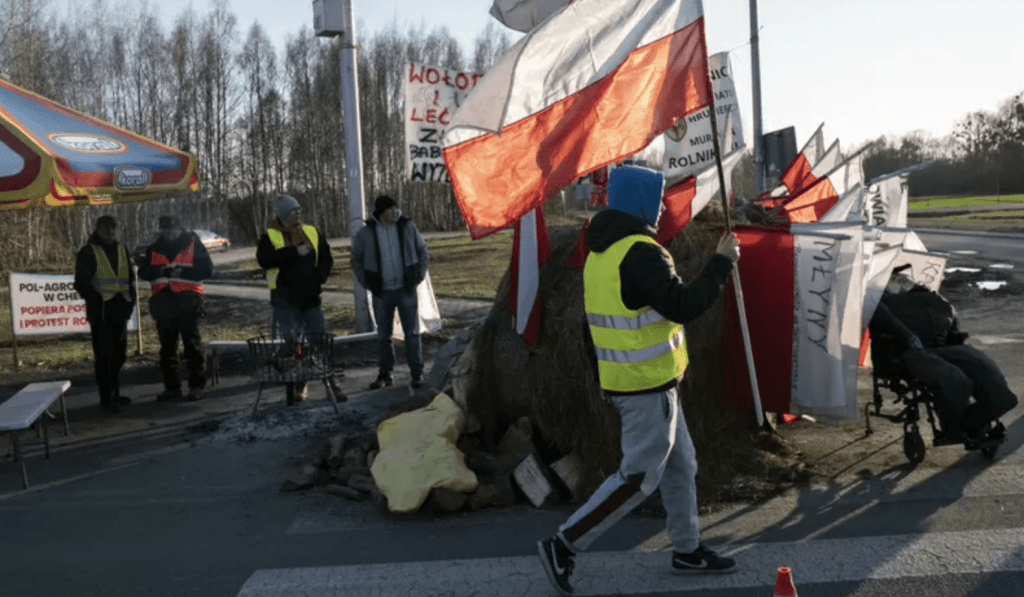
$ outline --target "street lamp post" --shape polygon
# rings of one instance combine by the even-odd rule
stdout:
[[[314,0],[314,28],[316,35],[324,37],[341,36],[339,54],[341,74],[340,92],[343,121],[343,136],[345,151],[346,188],[349,201],[349,224],[350,238],[354,240],[356,233],[363,224],[365,217],[359,105],[358,100],[357,47],[354,40],[354,25],[352,0]],[[367,291],[353,275],[353,290],[357,332],[371,332],[376,329],[370,313]]]

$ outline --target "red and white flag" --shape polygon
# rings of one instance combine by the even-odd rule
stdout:
[[[572,0],[494,0],[490,12],[492,16],[504,25],[520,32],[527,33],[560,9],[572,2]]]
[[[840,197],[856,186],[863,184],[862,149],[798,194],[792,197],[782,204],[782,210],[789,218],[791,222],[816,222],[837,204]]]
[[[454,116],[444,139],[444,154],[455,196],[474,240],[504,228],[585,173],[637,153],[679,119],[710,104],[711,100],[702,4],[699,0],[575,0],[527,34],[483,77]]]
[[[721,187],[716,165],[704,169],[696,175],[687,177],[664,189],[663,209],[658,221],[658,228],[655,240],[665,247],[685,225],[717,196]],[[726,181],[730,180],[732,171],[746,150],[742,147],[723,157],[723,168]]]
[[[522,335],[528,347],[536,346],[539,342],[540,318],[540,306],[537,300],[539,285],[539,276],[540,266],[550,258],[550,246],[542,209],[538,207],[515,222],[510,276],[509,297],[509,311],[513,315],[516,333]]]
[[[803,181],[810,173],[815,164],[819,161],[825,153],[823,122],[815,131],[793,161],[786,168],[780,177],[783,185],[772,191],[771,196],[776,197],[781,196],[787,193],[794,194],[801,188],[807,188]]]
[[[827,232],[809,227],[794,233],[768,227],[736,226],[733,230],[741,241],[744,257],[737,263],[744,283],[745,309],[748,321],[759,322],[752,329],[751,342],[763,410],[767,412],[811,414],[824,419],[858,418],[857,387],[857,363],[859,354],[863,292],[862,232],[860,226],[828,227]],[[754,409],[739,327],[734,287],[729,283],[726,294],[725,351],[723,359],[725,386],[723,399],[740,408]]]

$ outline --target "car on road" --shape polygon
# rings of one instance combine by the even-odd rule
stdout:
[[[194,230],[208,251],[218,250],[224,252],[228,251],[230,248],[230,240],[226,237],[208,230]]]
[[[209,230],[193,230],[208,251],[213,251],[215,250],[225,252],[229,250],[231,246],[230,240],[226,237]],[[143,237],[139,242],[131,251],[131,256],[137,263],[142,261],[145,258],[148,247],[157,240],[159,236],[159,232],[151,232]]]

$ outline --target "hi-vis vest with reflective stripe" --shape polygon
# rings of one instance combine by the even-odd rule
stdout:
[[[668,320],[648,305],[636,311],[629,309],[622,303],[621,292],[620,265],[630,248],[639,242],[651,243],[663,250],[653,239],[645,235],[631,235],[619,240],[602,253],[592,252],[588,255],[584,269],[585,309],[597,356],[601,387],[606,390],[620,392],[634,392],[659,387],[681,376],[689,362],[683,326]]]
[[[283,234],[279,229],[270,228],[267,232],[269,239],[276,250],[282,248],[286,245]],[[318,263],[318,235],[314,226],[310,225],[303,225],[302,229],[306,236],[310,241],[314,247],[316,263]],[[276,289],[279,272],[279,268],[272,268],[267,271],[266,276],[268,287],[272,290]]]
[[[204,294],[204,287],[200,282],[178,278],[161,277],[152,281],[152,293],[156,294],[168,286],[172,292],[195,292],[199,294]],[[193,265],[194,255],[195,237],[193,236],[190,244],[171,261],[164,255],[155,250],[151,252],[151,265],[155,267],[174,265],[185,265],[189,266]]]
[[[118,266],[116,274],[113,267],[101,246],[94,244],[92,246],[96,261],[96,271],[94,275],[94,287],[99,293],[104,301],[108,301],[121,292],[126,292],[130,290],[128,259],[126,248],[118,243]]]

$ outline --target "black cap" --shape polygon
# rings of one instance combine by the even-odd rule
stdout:
[[[394,199],[387,195],[383,195],[376,198],[373,213],[372,211],[374,217],[379,219],[380,215],[385,211],[391,207],[397,205]]]
[[[161,216],[159,219],[159,230],[171,230],[179,228],[179,219],[175,216]]]

